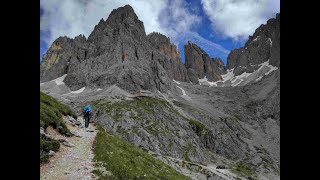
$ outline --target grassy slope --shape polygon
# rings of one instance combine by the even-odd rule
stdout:
[[[204,124],[203,124],[199,121],[191,119],[186,118],[173,108],[173,106],[164,100],[159,99],[150,97],[141,97],[134,100],[128,100],[117,102],[112,102],[104,100],[99,100],[94,102],[88,103],[91,105],[96,109],[102,110],[103,112],[108,114],[109,115],[115,120],[122,120],[124,116],[123,112],[131,112],[133,111],[137,113],[135,114],[131,113],[131,118],[137,119],[137,120],[145,118],[147,114],[152,115],[158,112],[157,107],[161,106],[165,109],[168,109],[169,112],[181,117],[187,121],[188,121],[190,125],[194,127],[198,134],[199,133],[207,129]]]
[[[44,162],[48,161],[49,157],[48,153],[49,153],[50,150],[55,151],[55,152],[59,150],[60,146],[60,143],[56,140],[43,136],[40,135],[40,163],[43,162]]]
[[[140,97],[133,100],[127,100],[116,102],[112,102],[104,100],[100,100],[89,103],[91,105],[96,109],[99,109],[108,114],[115,120],[121,120],[123,117],[123,113],[127,111],[132,111],[133,109],[136,113],[134,116],[133,113],[131,118],[133,118],[138,120],[144,118],[144,116],[149,115],[155,113],[156,110],[155,110],[157,106],[167,106],[171,108],[172,108],[170,104],[163,100],[158,99],[149,97]]]
[[[77,118],[76,114],[71,111],[71,109],[67,106],[57,101],[57,100],[52,97],[41,92],[40,93],[40,126],[44,128],[44,129],[48,127],[48,126],[52,126],[54,128],[58,128],[59,132],[67,136],[68,136],[72,135],[66,126],[61,120],[62,117],[67,115],[72,116],[75,118]],[[60,127],[60,128],[57,127],[61,126]]]
[[[157,122],[152,121],[152,117],[157,113],[166,113],[168,118],[173,118],[178,116],[188,122],[190,126],[198,135],[207,133],[209,131],[207,127],[199,121],[187,118],[175,110],[173,106],[164,100],[150,97],[140,97],[133,100],[125,100],[117,102],[112,102],[105,100],[100,100],[89,103],[91,105],[98,111],[98,115],[106,113],[116,121],[126,120],[127,115],[124,113],[128,111],[130,118],[137,120],[143,120],[147,119],[147,121],[153,122],[151,126],[146,127],[146,131],[155,136],[158,136],[158,134],[173,134],[179,136],[176,132],[171,132],[163,126],[162,126]],[[188,145],[189,146],[184,147],[183,158],[188,161],[191,161],[189,157],[188,157],[190,152],[194,153],[192,146]],[[124,131],[118,128],[118,132]],[[136,133],[134,128],[132,133]],[[166,119],[169,121],[171,119]]]
[[[169,179],[178,179],[176,180],[185,179],[189,179],[189,178],[179,173],[172,168],[160,161],[154,158],[146,152],[138,148],[126,141],[119,137],[108,132],[99,125],[99,131],[96,138],[95,154],[95,158],[99,163],[95,164],[98,166],[98,164],[102,165],[107,171],[112,172],[104,174],[102,171],[96,170],[93,172],[101,179]]]
[[[58,128],[59,132],[67,136],[71,136],[72,135],[68,128],[66,126],[61,120],[62,116],[64,115],[68,115],[72,116],[76,118],[76,115],[71,111],[69,107],[59,102],[52,97],[41,92],[40,93],[40,126],[44,128],[45,130],[48,126],[52,126],[54,128]],[[44,162],[48,160],[49,156],[48,155],[49,150],[56,151],[58,150],[60,146],[59,142],[53,139],[43,136],[40,135],[40,162]]]

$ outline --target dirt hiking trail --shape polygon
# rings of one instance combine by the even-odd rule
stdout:
[[[54,156],[50,158],[48,163],[40,164],[40,179],[43,180],[82,180],[90,180],[95,178],[92,172],[94,168],[94,163],[93,161],[94,155],[92,147],[96,136],[97,131],[95,125],[91,122],[88,128],[84,128],[84,121],[81,117],[79,120],[82,124],[80,126],[72,125],[69,121],[65,120],[66,125],[72,133],[76,135],[72,137],[65,137],[57,133],[58,132],[49,126],[45,132],[55,139],[60,141],[60,148],[58,152],[56,152]]]

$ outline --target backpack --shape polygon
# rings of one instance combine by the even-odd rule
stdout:
[[[91,110],[91,106],[87,105],[86,107],[85,105],[85,113],[88,113],[89,112],[90,114]]]

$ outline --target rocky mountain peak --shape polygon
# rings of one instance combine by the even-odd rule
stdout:
[[[153,32],[146,36],[151,45],[160,52],[160,54],[164,55],[166,58],[165,58],[160,62],[163,66],[166,71],[168,72],[169,76],[176,80],[181,81],[189,81],[189,79],[187,75],[187,71],[185,67],[182,63],[180,52],[176,46],[170,42],[170,38],[162,34],[157,32]]]
[[[72,41],[72,39],[66,36],[61,36],[59,37],[52,43],[51,48],[56,49],[60,49],[61,47],[66,45]]]
[[[152,46],[159,50],[160,50],[161,53],[169,57],[173,60],[181,61],[181,56],[179,51],[177,47],[173,44],[171,44],[170,39],[170,38],[162,34],[157,32],[153,32],[148,35],[147,36],[148,41],[152,44]]]
[[[79,35],[74,38],[75,43],[76,42],[82,43],[86,42],[86,37],[82,34]]]
[[[143,23],[138,18],[131,6],[127,5],[116,9],[112,11],[105,22],[102,18],[87,39],[81,35],[72,40],[67,48],[62,48],[61,52],[57,52],[52,48],[49,49],[43,62],[47,62],[53,59],[56,63],[49,68],[45,68],[42,62],[40,74],[41,82],[45,82],[63,76],[61,75],[67,74],[63,82],[72,90],[76,90],[85,87],[97,87],[102,88],[114,85],[129,91],[136,91],[141,89],[150,90],[158,90],[163,92],[169,89],[171,81],[167,78],[173,79],[174,73],[168,75],[167,68],[172,65],[171,61],[175,61],[175,58],[172,58],[170,53],[162,52],[158,49],[152,47],[146,36]],[[182,79],[186,79],[180,72],[176,75]]]
[[[169,44],[170,42],[170,38],[158,32],[153,32],[149,34],[148,33],[147,37],[150,42],[154,44],[152,45],[155,45],[155,49],[156,47],[157,49],[161,47],[161,46],[165,44]]]
[[[185,60],[185,65],[188,70],[188,75],[190,79],[193,83],[198,83],[198,79],[201,79],[205,77],[209,80],[212,81],[217,81],[222,80],[222,79],[221,75],[225,73],[226,73],[223,63],[220,58],[210,58],[208,54],[198,46],[194,43],[190,41],[188,41],[188,43],[184,46]]]
[[[132,7],[128,5],[117,8],[112,11],[105,22],[102,18],[99,22],[95,27],[93,31],[88,38],[88,42],[92,43],[96,46],[97,50],[97,55],[101,54],[107,50],[106,47],[107,46],[118,38],[126,38],[130,37],[136,41],[144,41],[146,37],[145,29],[143,22],[139,20],[138,16],[135,13]]]
[[[138,31],[136,32],[141,34],[139,35],[147,35],[145,34],[145,30],[142,20],[141,22],[131,6],[130,5],[126,5],[123,7],[121,7],[113,10],[110,14],[106,21],[107,24],[112,27],[116,27],[123,26],[130,31]]]
[[[256,29],[253,36],[249,36],[249,38],[244,47],[237,49],[232,50],[228,56],[227,61],[227,68],[230,69],[234,68],[235,75],[243,74],[241,73],[245,72],[250,73],[254,71],[260,67],[258,65],[269,60],[269,64],[275,66],[280,67],[280,14],[276,14],[276,18],[272,18],[268,20],[266,24],[263,24]]]
[[[134,11],[134,9],[129,5],[125,5],[125,6],[117,8],[118,9],[113,9],[108,18],[107,17],[107,21],[108,19],[112,19],[116,18],[118,20],[122,20],[122,21],[127,18],[130,17],[134,18],[134,19],[138,20],[138,18]],[[121,19],[118,19],[119,18]]]

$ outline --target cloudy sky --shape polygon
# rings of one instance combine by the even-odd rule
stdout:
[[[132,6],[140,20],[144,22],[145,29],[147,34],[155,31],[170,37],[171,41],[178,46],[184,63],[183,46],[189,39],[197,44],[207,52],[212,57],[220,57],[226,63],[227,56],[230,50],[243,46],[249,35],[253,34],[256,28],[265,23],[270,18],[275,17],[276,13],[280,12],[280,0],[156,0],[59,0],[40,0],[40,62],[43,55],[51,45],[54,40],[60,36],[66,36],[73,38],[80,34],[84,34],[87,38],[101,18],[106,19],[112,10],[121,6],[128,4]]]

